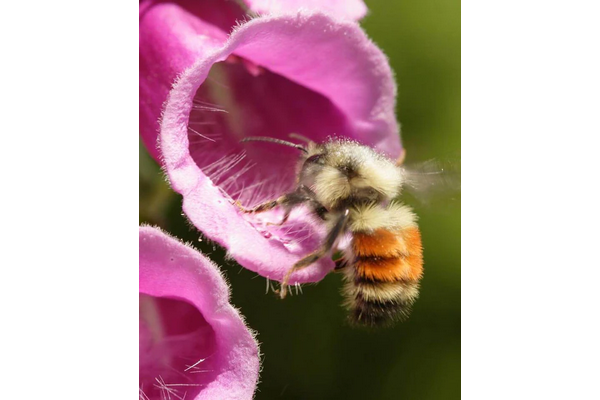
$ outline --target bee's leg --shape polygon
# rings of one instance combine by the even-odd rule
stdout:
[[[285,197],[285,195],[275,200],[268,201],[260,204],[252,208],[247,208],[243,207],[239,201],[235,201],[234,204],[236,206],[244,213],[258,213],[262,212],[267,211],[274,208],[282,202]]]
[[[348,266],[349,262],[348,257],[347,259],[343,252],[337,252],[333,254],[332,261],[334,262],[335,266],[333,272],[340,272]]]
[[[349,211],[347,208],[343,213],[338,216],[335,224],[328,234],[323,244],[320,248],[306,256],[294,264],[286,274],[281,284],[280,296],[282,299],[286,296],[289,279],[292,273],[308,266],[315,262],[329,253],[333,247],[344,228],[349,216]]]
[[[312,140],[302,135],[296,133],[292,133],[288,135],[290,136],[288,137],[301,140],[309,144],[314,143]]]
[[[293,192],[291,192],[284,195],[275,200],[268,201],[258,205],[250,209],[244,208],[238,201],[234,204],[244,213],[258,213],[270,210],[278,206],[281,206],[285,208],[285,212],[283,220],[278,223],[268,223],[268,225],[283,225],[288,219],[293,208],[308,202],[314,213],[323,218],[327,210],[316,200],[315,195],[310,189],[303,185],[301,185]]]
[[[275,200],[271,200],[260,204],[254,207],[249,209],[243,207],[237,200],[234,204],[244,213],[258,213],[267,211],[272,209],[278,206],[286,206],[286,220],[293,207],[296,203],[300,203],[307,200],[302,199],[298,199],[297,190],[286,194],[280,197]]]
[[[279,222],[277,223],[269,222],[265,225],[270,226],[280,226],[284,224],[288,219],[290,215],[293,208],[294,207],[286,207],[283,219]]]
[[[396,161],[396,166],[401,166],[403,163],[405,159],[406,155],[406,150],[403,148],[402,147],[401,153],[397,160]]]
[[[282,205],[285,209],[284,218],[278,223],[267,223],[268,226],[280,226],[284,224],[288,219],[292,211],[295,207],[300,205],[306,202],[312,213],[319,217],[320,219],[325,220],[325,215],[327,211],[316,199],[308,198],[304,198],[298,201],[291,201]]]
[[[335,265],[334,272],[340,272],[345,268],[348,266],[348,261],[344,258],[343,257],[336,260],[334,260]]]

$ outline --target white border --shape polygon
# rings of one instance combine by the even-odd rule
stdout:
[[[91,2],[5,2],[0,12],[0,40],[2,44],[1,104],[2,128],[2,221],[0,298],[2,321],[2,398],[11,399],[38,397],[69,399],[136,399],[138,335],[137,294],[138,245],[138,5],[133,2],[115,1]]]
[[[598,155],[600,132],[598,125],[599,102],[598,21],[600,10],[596,2],[577,1],[568,3],[523,1],[497,2],[467,1],[462,4],[462,147],[463,172],[462,267],[462,391],[465,399],[599,399],[598,372],[600,332],[598,290],[600,263],[597,250],[600,237]]]

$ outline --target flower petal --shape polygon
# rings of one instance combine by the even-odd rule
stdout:
[[[156,141],[159,128],[159,120],[164,102],[177,76],[194,63],[198,57],[222,46],[226,41],[229,33],[239,20],[245,18],[245,12],[233,1],[211,0],[198,1],[192,0],[182,1],[178,4],[169,2],[158,2],[154,0],[145,0],[140,2],[140,30],[139,34],[140,64],[140,133],[142,140],[152,157],[159,160],[159,152]]]
[[[326,12],[339,17],[358,20],[364,17],[367,12],[367,8],[363,1],[359,0],[268,0],[243,0],[252,10],[259,13],[277,13],[295,11],[301,9]]]
[[[252,399],[257,382],[259,369],[258,345],[239,314],[229,303],[229,289],[217,267],[198,252],[155,228],[140,226],[140,398],[170,398],[169,393],[173,398],[204,399]]]
[[[323,227],[313,222],[306,212],[297,211],[283,227],[269,225],[282,217],[277,210],[254,216],[242,215],[232,203],[237,199],[246,206],[275,198],[293,187],[297,154],[290,148],[264,143],[239,143],[243,137],[260,135],[289,139],[289,133],[299,133],[315,141],[322,141],[330,135],[345,136],[373,147],[395,159],[401,150],[395,113],[395,84],[386,57],[366,36],[356,23],[337,19],[321,13],[302,12],[292,14],[260,17],[238,26],[226,43],[207,54],[193,53],[199,58],[179,78],[166,101],[161,124],[160,141],[164,165],[173,188],[183,196],[183,209],[191,221],[209,238],[224,246],[241,265],[266,277],[280,281],[294,263],[317,247],[324,237]],[[292,275],[290,283],[319,281],[335,266],[330,259],[324,259]],[[185,43],[193,42],[193,35],[173,36],[169,40]]]

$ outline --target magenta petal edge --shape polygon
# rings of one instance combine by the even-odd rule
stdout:
[[[258,345],[253,333],[246,325],[241,315],[229,302],[229,288],[217,266],[197,251],[153,227],[143,226],[139,228],[140,345],[140,399],[184,398],[197,400],[212,399],[252,399],[256,387],[260,366]]]

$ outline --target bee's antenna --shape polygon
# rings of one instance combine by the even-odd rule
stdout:
[[[293,147],[306,153],[308,153],[308,151],[304,146],[287,141],[275,138],[267,137],[247,137],[243,139],[240,141],[242,142],[257,141],[262,141],[274,143],[284,145],[291,147]]]
[[[311,143],[313,143],[314,142],[310,139],[302,135],[296,133],[292,133],[288,135],[292,138],[298,139],[310,144]]]

